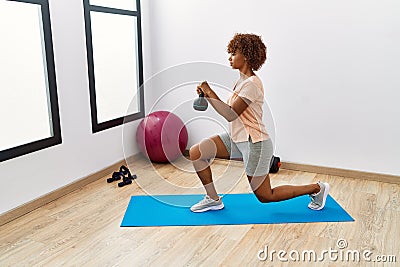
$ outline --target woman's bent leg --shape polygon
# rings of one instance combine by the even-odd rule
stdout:
[[[318,193],[320,190],[320,186],[317,184],[302,185],[298,186],[287,185],[279,186],[271,189],[269,174],[265,176],[259,176],[255,177],[249,176],[248,177],[249,182],[252,189],[259,201],[264,203],[281,201],[293,198],[304,195]]]
[[[213,136],[213,137],[203,140],[199,143],[191,147],[189,152],[190,158],[192,162],[197,174],[201,181],[206,191],[208,196],[217,201],[219,198],[213,183],[212,174],[210,166],[211,159],[216,158],[220,158],[229,159],[229,153],[226,148],[224,144],[219,136]]]

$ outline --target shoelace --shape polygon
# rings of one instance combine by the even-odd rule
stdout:
[[[204,204],[208,203],[211,198],[207,195],[200,201],[200,204]]]
[[[200,201],[199,205],[200,204],[206,204],[212,202],[218,202],[207,195]]]

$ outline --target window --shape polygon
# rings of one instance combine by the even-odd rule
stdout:
[[[0,87],[0,161],[6,160],[52,146],[61,143],[61,135],[54,63],[48,0],[0,0]]]
[[[89,81],[92,124],[92,131],[96,132],[119,125],[126,121],[130,121],[144,117],[143,77],[141,39],[140,6],[140,1],[130,0],[84,0],[85,13],[88,69]]]

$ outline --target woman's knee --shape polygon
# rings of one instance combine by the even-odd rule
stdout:
[[[195,145],[192,146],[189,151],[189,155],[191,160],[194,161],[199,159],[204,160],[208,160],[212,158],[215,158],[216,154],[216,147],[214,142],[210,139],[204,139],[199,143]]]
[[[258,200],[262,203],[267,203],[274,202],[273,198],[272,196],[268,196],[255,194]]]
[[[253,191],[256,197],[261,203],[265,203],[276,202],[272,193],[273,192],[269,193],[267,192],[263,192],[261,193],[256,190],[254,191]]]
[[[196,144],[194,145],[190,148],[189,153],[190,160],[194,161],[199,159],[201,156],[201,154],[199,148],[199,144]]]

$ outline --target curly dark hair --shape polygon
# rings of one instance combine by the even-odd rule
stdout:
[[[233,38],[229,43],[227,47],[227,52],[230,53],[241,52],[245,57],[250,67],[254,70],[259,70],[264,63],[266,58],[267,49],[260,36],[253,34],[248,34],[236,33]]]

